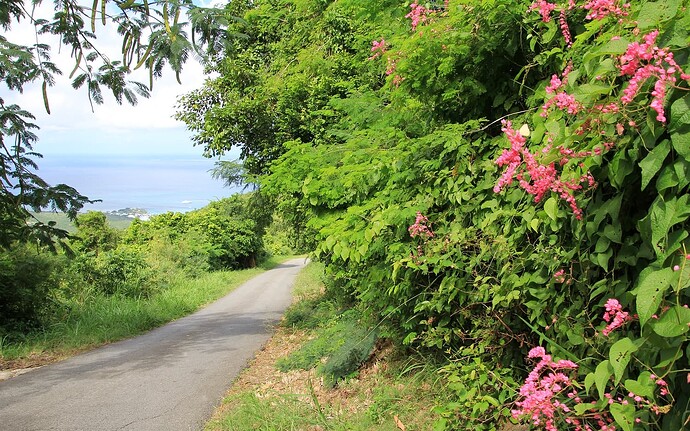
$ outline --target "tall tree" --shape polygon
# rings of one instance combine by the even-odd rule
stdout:
[[[205,63],[216,60],[228,46],[228,24],[236,19],[225,9],[198,7],[190,0],[137,1],[133,0],[95,0],[84,5],[77,0],[56,0],[46,17],[40,0],[25,2],[21,0],[0,0],[0,24],[7,34],[0,36],[0,79],[10,91],[21,93],[29,83],[37,82],[41,85],[45,110],[50,113],[49,88],[55,84],[55,76],[63,73],[51,60],[51,45],[41,42],[45,35],[59,36],[60,45],[68,48],[75,65],[69,75],[74,89],[85,88],[91,105],[104,103],[103,89],[109,90],[118,103],[126,102],[135,105],[138,97],[149,97],[154,79],[160,77],[167,65],[178,76],[191,55]],[[72,219],[90,200],[65,184],[52,186],[35,174],[37,167],[35,159],[42,157],[32,147],[37,138],[33,132],[38,126],[32,122],[34,115],[15,104],[8,104],[0,97],[0,241],[0,247],[8,248],[13,242],[34,240],[52,247],[55,239],[62,239],[68,234],[52,225],[26,221],[30,218],[29,209],[51,208],[66,212]],[[98,47],[97,28],[105,26],[114,27],[121,40],[121,58],[115,61]],[[35,27],[36,43],[29,46],[17,44],[10,40],[10,28],[22,21],[26,21]],[[131,71],[144,67],[149,73],[148,85],[127,79]]]

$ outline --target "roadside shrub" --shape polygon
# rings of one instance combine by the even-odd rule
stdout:
[[[340,333],[343,338],[343,342],[328,358],[318,369],[319,374],[323,375],[326,386],[333,387],[340,381],[351,377],[369,357],[375,346],[377,339],[377,331],[369,329],[358,322],[350,322],[350,324],[344,325]]]
[[[174,242],[167,236],[156,236],[150,241],[145,249],[146,259],[153,272],[157,274],[157,278],[168,279],[174,274],[180,273],[193,278],[200,276],[211,268],[210,261],[210,248],[204,237],[197,231],[193,230],[186,233]]]
[[[56,284],[55,274],[59,267],[59,263],[55,256],[35,250],[29,246],[17,245],[8,250],[0,250],[0,333],[18,330],[19,331],[39,326],[44,315],[50,305],[50,293]]]
[[[153,272],[147,263],[144,254],[133,249],[122,247],[97,255],[82,255],[76,259],[75,266],[85,281],[93,287],[95,291],[108,295],[113,295],[117,294],[132,297],[148,297],[158,289],[153,279]]]
[[[91,211],[80,215],[75,220],[75,224],[77,228],[76,234],[70,238],[70,243],[76,251],[84,253],[92,252],[96,254],[103,252],[112,250],[117,247],[119,236],[118,231],[109,226],[105,214],[97,211]]]

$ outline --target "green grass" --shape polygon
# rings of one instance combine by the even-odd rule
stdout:
[[[355,431],[400,431],[396,418],[409,430],[432,430],[434,421],[439,418],[433,411],[433,406],[446,400],[436,374],[430,367],[413,373],[404,373],[402,369],[404,362],[394,358],[387,370],[345,386],[337,393],[319,397],[308,389],[302,394],[281,393],[259,396],[256,391],[249,390],[227,397],[224,402],[231,406],[222,417],[209,422],[206,426],[206,431],[242,431],[249,430],[282,431],[306,430]],[[344,393],[345,402],[339,397]]]
[[[70,309],[59,322],[49,326],[42,331],[28,334],[10,343],[0,338],[0,358],[9,361],[40,355],[55,357],[67,356],[74,352],[137,335],[158,326],[191,313],[221,297],[251,278],[278,264],[287,258],[272,258],[257,268],[238,271],[226,271],[209,273],[195,279],[181,277],[170,280],[169,287],[147,299],[140,299],[121,296],[90,295],[80,303],[70,303]]]

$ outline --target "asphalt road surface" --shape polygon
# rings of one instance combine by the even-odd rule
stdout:
[[[115,343],[52,365],[47,366],[0,383],[0,431],[54,430],[59,431],[163,430],[168,431],[201,429],[233,380],[270,336],[272,327],[279,319],[291,300],[291,287],[296,276],[305,263],[304,258],[289,261],[252,279],[225,297],[197,313],[135,338]]]

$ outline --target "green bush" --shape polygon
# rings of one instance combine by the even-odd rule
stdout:
[[[156,236],[145,246],[146,260],[158,278],[167,279],[178,273],[194,278],[199,276],[211,269],[210,258],[210,248],[204,237],[196,229],[183,234],[178,240],[172,241],[168,236]]]
[[[70,240],[71,245],[78,251],[84,253],[92,252],[96,254],[116,248],[119,237],[118,231],[109,226],[105,214],[101,212],[94,211],[90,211],[80,215],[75,219],[75,223],[77,230]]]
[[[263,244],[255,222],[250,218],[239,218],[220,203],[214,203],[202,209],[183,214],[171,212],[154,216],[148,221],[136,221],[123,233],[123,242],[130,245],[139,246],[142,251],[146,250],[151,242],[160,241],[157,249],[166,254],[175,261],[181,263],[188,259],[192,261],[186,265],[188,270],[193,272],[207,265],[210,270],[247,268],[256,266],[263,257]],[[171,255],[171,250],[165,251],[165,243],[181,249]],[[206,264],[200,261],[205,258]]]
[[[130,297],[147,297],[156,291],[158,287],[153,281],[153,273],[142,253],[134,249],[123,247],[96,255],[80,255],[74,263],[77,270],[88,284],[92,286],[95,291],[107,295],[122,295]]]
[[[57,275],[60,271],[60,262],[56,257],[48,253],[39,252],[29,246],[15,245],[11,249],[0,251],[0,337],[4,331],[19,331],[37,327],[42,323],[42,319],[51,305],[50,297],[52,291],[57,285]]]

